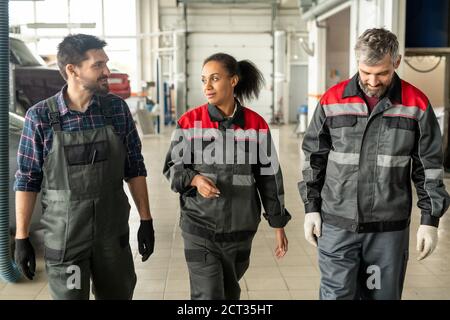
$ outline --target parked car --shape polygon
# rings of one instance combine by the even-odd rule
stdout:
[[[109,78],[108,79],[109,88],[110,92],[122,98],[122,99],[126,99],[130,97],[131,93],[131,90],[129,78],[128,74],[119,72],[119,71],[112,69],[111,70],[111,74]]]
[[[14,74],[15,78],[16,99],[20,107],[16,112],[20,114],[24,114],[28,108],[40,101],[49,97],[59,91],[65,82],[56,66],[52,67],[47,66],[43,60],[32,52],[22,40],[10,37],[9,39],[10,47],[10,62],[15,65],[15,70]],[[125,99],[129,97],[131,93],[129,77],[126,73],[112,71],[108,80],[111,93],[115,94]]]

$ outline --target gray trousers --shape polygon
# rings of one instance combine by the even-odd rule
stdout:
[[[242,277],[248,268],[252,239],[238,242],[214,242],[201,237],[183,232],[182,235],[184,240],[185,256],[189,272],[191,295],[191,300],[239,300],[241,291],[239,281]]]
[[[408,258],[409,236],[409,227],[400,231],[373,233],[354,233],[328,224],[322,223],[322,235],[318,240],[318,249],[319,265],[321,273],[320,300],[346,299],[383,300],[399,300],[401,297]]]

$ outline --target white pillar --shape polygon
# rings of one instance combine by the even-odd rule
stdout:
[[[142,41],[140,37],[136,37],[136,63],[137,61],[136,69],[136,73],[138,88],[139,92],[142,88],[143,80],[142,70],[143,70],[142,66],[143,62],[142,53]],[[141,28],[141,20],[142,18],[140,13],[141,11],[141,1],[139,0],[135,0],[135,5],[136,27],[136,34],[138,35],[142,33]]]
[[[382,26],[396,34],[399,42],[399,51],[403,58],[404,57],[405,47],[405,37],[406,15],[406,0],[384,0],[384,18],[382,22]],[[401,78],[403,74],[403,63],[401,63],[397,71]]]
[[[175,31],[173,35],[174,57],[173,56],[174,76],[175,102],[176,106],[176,113],[175,118],[178,119],[186,112],[186,52],[186,31]]]
[[[151,37],[145,36],[140,39],[140,47],[141,69],[140,71],[141,77],[140,81],[156,81],[155,74],[155,67],[156,59],[158,55],[156,49],[159,49],[159,37]],[[136,7],[139,26],[138,33],[145,34],[150,34],[159,32],[159,7],[158,0],[137,0]]]
[[[278,30],[274,32],[274,97],[275,115],[281,111],[283,115],[283,122],[288,124],[288,119],[289,113],[287,103],[286,88],[286,32]]]
[[[355,0],[351,2],[350,13],[350,48],[349,53],[350,51],[349,58],[349,73],[350,77],[354,75],[357,71],[357,65],[356,58],[354,53],[354,49],[357,39],[359,35],[359,28],[358,24],[359,20],[359,0]]]
[[[308,44],[309,48],[313,50],[313,55],[308,57],[308,118],[311,119],[321,95],[325,92],[326,84],[326,29],[317,26],[315,21],[308,21],[309,42]]]

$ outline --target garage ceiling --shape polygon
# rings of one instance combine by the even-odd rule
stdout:
[[[279,2],[278,0],[177,0],[178,3],[192,4],[199,3],[221,4],[241,4],[254,3],[271,4],[275,4]]]
[[[274,4],[278,5],[279,8],[285,9],[289,8],[293,8],[297,9],[299,6],[299,0],[177,0],[177,4],[182,3],[189,5],[202,4],[209,4],[232,5],[246,5],[251,4],[266,5],[270,6]]]

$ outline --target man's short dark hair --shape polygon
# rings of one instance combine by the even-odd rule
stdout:
[[[66,81],[68,77],[65,70],[67,64],[80,65],[82,61],[87,60],[86,53],[87,51],[93,49],[102,49],[106,46],[106,42],[93,35],[81,34],[72,34],[65,37],[62,42],[58,45],[57,52],[57,60],[59,69],[61,74]]]

